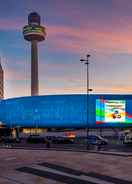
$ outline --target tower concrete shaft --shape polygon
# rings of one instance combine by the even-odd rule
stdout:
[[[37,42],[36,40],[32,40],[31,43],[31,96],[34,96],[39,95],[39,88],[38,73],[38,53]]]
[[[1,61],[0,62],[0,99],[3,99],[4,97],[4,72],[2,68]],[[0,60],[1,60],[1,59],[0,58]]]

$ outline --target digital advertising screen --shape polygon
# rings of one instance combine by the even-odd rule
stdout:
[[[104,121],[107,122],[114,122],[112,123],[117,122],[125,122],[125,101],[123,100],[107,100],[105,103],[105,108],[104,106],[105,113],[104,111],[105,115]]]
[[[132,126],[132,112],[131,114],[132,108],[132,100],[116,100],[96,99],[96,124],[127,124],[125,125],[131,124]]]

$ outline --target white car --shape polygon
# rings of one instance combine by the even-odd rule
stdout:
[[[129,132],[125,135],[123,143],[126,144],[132,144],[132,132]]]

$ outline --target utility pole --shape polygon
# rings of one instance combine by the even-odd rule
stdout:
[[[80,61],[84,63],[85,64],[86,64],[87,69],[86,76],[87,82],[87,86],[86,101],[86,112],[87,116],[86,114],[87,129],[86,128],[87,132],[87,150],[89,148],[89,144],[88,140],[89,130],[88,126],[89,122],[89,91],[92,91],[92,89],[89,89],[89,59],[90,55],[88,53],[86,56],[86,59],[80,59]]]

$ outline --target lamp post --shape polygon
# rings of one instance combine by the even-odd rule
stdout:
[[[89,131],[88,125],[89,121],[89,91],[92,91],[92,89],[89,89],[89,59],[90,55],[88,53],[86,56],[86,59],[80,59],[80,61],[84,63],[85,65],[86,63],[87,69],[87,75],[86,73],[87,77],[86,75],[87,81],[87,88],[86,103],[86,110],[87,116],[86,117],[87,127],[86,131],[87,129],[87,150],[89,147],[88,137]]]

